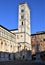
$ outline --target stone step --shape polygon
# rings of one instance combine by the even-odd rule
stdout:
[[[0,62],[0,65],[45,65],[44,63],[37,63],[30,61],[19,61],[15,60],[17,61],[12,61],[4,62]]]

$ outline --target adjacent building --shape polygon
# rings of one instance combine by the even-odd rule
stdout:
[[[41,52],[45,52],[45,31],[41,31],[43,32],[37,32],[36,34],[32,34],[31,37],[32,50],[32,54],[35,54],[36,52],[36,43],[40,44],[39,45],[39,51]]]

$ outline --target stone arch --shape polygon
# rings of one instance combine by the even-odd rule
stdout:
[[[1,50],[0,51],[5,51],[5,40],[1,39],[0,40],[0,48]]]
[[[1,51],[3,47],[3,40],[1,40]]]

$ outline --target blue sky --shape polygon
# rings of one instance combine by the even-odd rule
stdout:
[[[29,6],[29,7],[31,10],[31,33],[33,34],[39,31],[45,31],[45,0],[0,0],[0,25],[2,25],[7,28],[10,29],[14,29],[18,28],[18,5],[23,2],[27,2]]]

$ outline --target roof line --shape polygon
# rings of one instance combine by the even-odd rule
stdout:
[[[17,30],[19,29],[11,29],[13,30],[9,30],[12,31]]]
[[[0,25],[0,27],[1,27],[14,35],[11,31],[4,27],[5,26]]]
[[[38,35],[45,34],[45,32],[40,33],[39,31],[39,33],[31,34],[31,36],[36,35]]]

